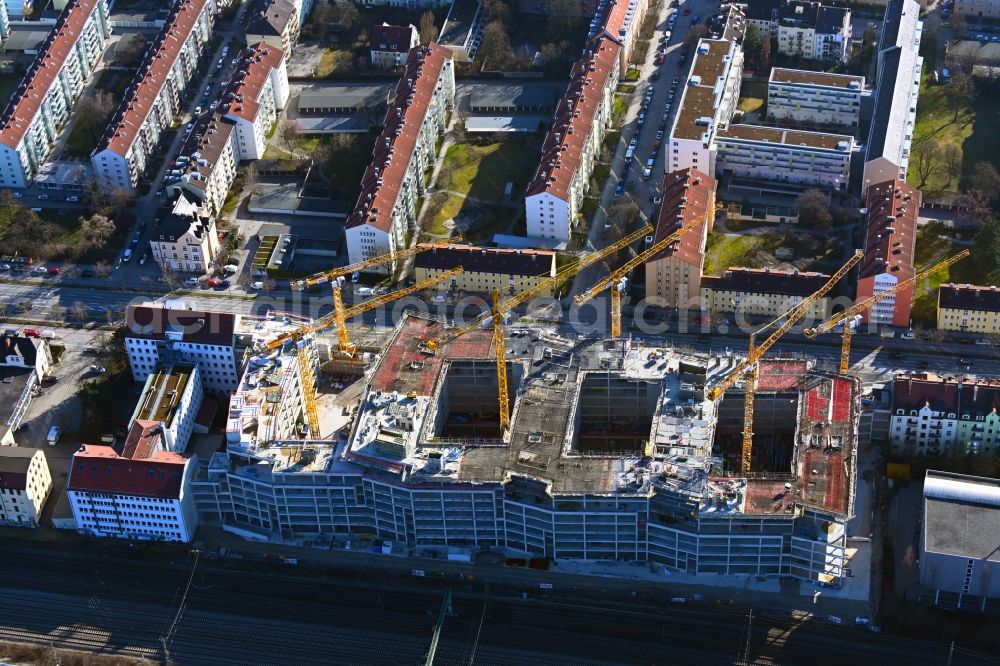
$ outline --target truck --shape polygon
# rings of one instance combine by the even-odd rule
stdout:
[[[60,428],[56,426],[52,426],[49,430],[47,436],[47,442],[50,446],[54,446],[58,441],[61,433]]]

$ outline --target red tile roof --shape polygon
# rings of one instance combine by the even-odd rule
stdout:
[[[866,193],[866,205],[868,209],[868,221],[863,258],[858,278],[867,278],[887,273],[902,281],[914,276],[914,259],[917,223],[922,196],[919,190],[899,180],[872,185]]]
[[[74,454],[66,490],[176,499],[180,497],[187,458],[175,453],[157,451],[147,458],[132,459],[121,456],[108,446],[84,445]]]
[[[132,424],[121,452],[122,457],[133,459],[147,459],[159,448],[161,440],[160,434],[162,425],[157,421],[136,419]]]
[[[83,31],[88,19],[98,7],[100,0],[71,0],[60,14],[52,31],[33,62],[0,119],[0,143],[15,149],[24,136],[43,102],[47,93]]]
[[[411,49],[405,66],[405,70],[394,92],[395,104],[388,109],[384,122],[384,129],[374,147],[372,161],[363,176],[359,198],[346,224],[346,229],[368,224],[387,233],[392,225],[392,212],[402,187],[407,168],[417,143],[420,128],[426,116],[441,74],[447,61],[452,58],[452,51],[438,44],[433,43]]]
[[[234,74],[222,95],[222,102],[219,111],[226,117],[238,118],[252,123],[256,118],[260,107],[259,100],[262,92],[273,70],[280,68],[284,57],[283,51],[260,42],[243,50]]]
[[[602,22],[602,29],[612,38],[623,44],[625,35],[623,34],[629,6],[629,0],[610,0],[605,10]]]
[[[370,41],[371,51],[405,53],[410,50],[413,30],[413,26],[395,26],[384,24],[371,27]]]
[[[129,87],[125,96],[95,153],[106,150],[125,156],[133,144],[144,122],[150,113],[185,42],[191,33],[208,0],[179,0],[172,7],[163,27],[150,48],[152,55],[147,56]]]
[[[181,339],[186,342],[225,346],[233,346],[237,315],[230,313],[174,309],[162,306],[134,305],[129,307],[126,318],[126,337],[153,339],[166,339],[166,331],[177,331],[181,333]]]
[[[620,47],[615,41],[603,36],[599,36],[589,43],[586,55],[574,64],[571,74],[571,80],[566,93],[557,106],[552,125],[543,143],[539,164],[534,176],[527,189],[527,197],[547,192],[565,201],[569,199],[569,187],[581,163],[584,145],[593,131],[596,114],[604,98],[604,93],[613,72],[618,66]]]
[[[699,171],[691,169],[664,174],[662,188],[663,196],[654,237],[654,244],[666,238],[684,226],[709,221],[709,232],[714,221],[715,192],[717,184],[715,179]],[[699,271],[704,263],[706,231],[702,229],[689,231],[669,247],[649,259],[646,263],[669,257],[674,256],[686,263],[697,266]]]

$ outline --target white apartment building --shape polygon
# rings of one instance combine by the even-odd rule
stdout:
[[[104,190],[132,194],[140,180],[146,177],[149,159],[158,147],[162,131],[171,126],[180,109],[181,95],[193,79],[201,55],[211,36],[216,10],[215,0],[175,0],[163,28],[147,51],[146,58],[130,85],[103,138],[91,156],[94,176]]]
[[[419,34],[417,28],[411,24],[404,26],[394,26],[384,22],[380,25],[372,26],[370,40],[370,59],[373,67],[388,69],[404,66],[409,51],[419,45]]]
[[[264,0],[259,11],[254,14],[246,28],[246,45],[265,43],[274,48],[283,52],[287,58],[291,57],[293,49],[298,40],[303,17],[300,13],[301,0],[294,2],[290,0]]]
[[[396,87],[394,95],[395,103],[386,113],[383,131],[373,148],[373,158],[362,179],[360,195],[345,225],[349,262],[353,262],[389,253],[405,246],[406,233],[416,221],[416,202],[425,190],[424,173],[436,158],[436,141],[444,131],[447,111],[453,106],[455,86],[452,52],[445,47],[433,43],[411,50],[403,75]],[[393,264],[371,269],[378,272],[390,273],[396,268]]]
[[[851,12],[847,8],[824,6],[818,2],[811,2],[796,0],[789,0],[780,7],[777,30],[778,52],[790,56],[798,56],[806,59],[839,62],[845,62],[849,59],[852,33],[851,24]]]
[[[153,259],[163,268],[168,268],[180,272],[207,273],[213,266],[220,250],[220,244],[214,216],[207,210],[203,216],[197,205],[187,200],[183,194],[179,194],[169,216],[162,220],[150,243]]]
[[[265,150],[267,137],[276,123],[278,111],[285,107],[289,94],[289,88],[285,56],[280,50],[263,43],[258,43],[244,50],[233,76],[226,88],[216,113],[236,126],[237,156],[239,160],[253,160],[262,158]]]
[[[217,215],[224,206],[229,190],[235,178],[239,161],[236,144],[236,130],[234,125],[222,118],[216,113],[198,122],[179,153],[172,168],[165,175],[164,182],[167,195],[171,198],[178,198],[175,208],[186,198],[194,202],[195,214],[200,206],[206,216]],[[197,266],[191,269],[172,266],[180,270],[201,270]],[[157,255],[155,243],[153,251]]]
[[[203,398],[203,390],[199,365],[178,364],[171,366],[164,366],[149,374],[129,423],[138,423],[145,428],[159,427],[158,431],[164,450],[181,454],[186,450]]]
[[[38,526],[43,507],[51,491],[52,481],[44,452],[40,449],[11,446],[0,446],[0,524],[12,526]]]
[[[1000,382],[995,378],[941,376],[930,372],[897,375],[893,383],[891,414],[889,428],[889,441],[893,453],[903,456],[958,455],[996,452],[1000,446],[1000,417],[996,406],[1000,400]]]
[[[238,339],[236,331],[241,315],[229,313],[202,311],[178,307],[173,303],[130,305],[126,319],[125,345],[135,382],[144,382],[164,363],[192,363],[199,366],[201,381],[206,392],[226,395],[236,389],[240,378],[244,348]]]
[[[163,450],[156,429],[158,425],[147,428],[135,423],[121,452],[110,446],[84,445],[73,456],[67,481],[67,494],[77,530],[82,533],[100,537],[189,542],[194,538],[198,520],[189,483],[198,459]]]
[[[28,186],[48,156],[54,143],[72,108],[102,54],[111,29],[105,0],[72,0],[60,14],[53,28],[8,104],[0,120],[0,188],[23,188]]]
[[[923,23],[919,20],[920,6],[916,0],[890,0],[885,12],[882,31],[878,44],[875,107],[867,143],[862,183],[862,192],[879,183],[895,180],[906,180],[914,131],[923,59],[919,54]]]
[[[780,123],[789,121],[821,125],[833,125],[851,128],[859,126],[862,100],[870,94],[865,89],[865,80],[863,76],[833,74],[822,72],[788,69],[775,67],[771,71],[768,83],[767,112],[769,117]]]
[[[619,79],[619,54],[621,48],[617,42],[602,35],[590,41],[584,56],[573,67],[569,88],[556,108],[551,127],[543,143],[539,165],[526,190],[525,209],[528,237],[567,242],[574,228],[582,223],[582,205],[600,146],[613,114],[614,93]]]
[[[15,334],[5,334],[0,337],[0,367],[33,369],[37,381],[41,381],[47,374],[53,363],[53,358],[47,340]]]
[[[665,172],[673,172],[694,169],[713,176],[716,171],[714,137],[719,128],[727,125],[738,103],[743,65],[742,47],[734,40],[728,27],[724,39],[700,39],[695,51],[688,80],[681,91],[668,141],[666,145]]]
[[[716,168],[720,174],[731,174],[742,178],[775,181],[845,191],[848,186],[850,163],[855,144],[852,136],[800,131],[769,127],[735,124],[717,132],[715,139],[717,154]]]

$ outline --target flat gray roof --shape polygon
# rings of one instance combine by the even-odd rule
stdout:
[[[389,95],[394,84],[387,82],[380,84],[359,83],[355,84],[318,85],[305,88],[299,93],[297,107],[299,113],[308,113],[311,109],[354,108],[362,110],[387,106]]]
[[[464,46],[468,33],[472,26],[480,0],[454,0],[450,9],[441,33],[437,42],[446,46],[460,47]]]
[[[466,118],[466,131],[473,133],[508,132],[516,132],[527,133],[539,131],[540,124],[549,119],[543,116],[471,116]]]
[[[964,558],[984,559],[994,562],[1000,562],[1000,506],[977,504],[953,500],[945,500],[927,497],[925,501],[925,547],[927,551],[951,555]]]
[[[3,40],[2,50],[9,52],[37,51],[48,36],[50,31],[41,31],[31,28],[27,29],[14,26],[10,34],[7,39]]]
[[[371,127],[371,122],[363,118],[355,116],[300,116],[294,119],[301,133],[306,134],[351,133],[361,133],[369,131]]]
[[[544,107],[553,109],[565,90],[564,84],[557,92],[550,83],[485,83],[472,86],[470,97],[470,105],[473,109],[485,107],[501,108],[528,107]]]

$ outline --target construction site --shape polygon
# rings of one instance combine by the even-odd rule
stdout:
[[[472,331],[450,341],[445,323],[411,316],[400,322],[383,352],[335,415],[320,414],[322,422],[342,424],[341,430],[319,439],[308,437],[301,390],[288,384],[296,377],[295,350],[259,355],[243,380],[263,382],[252,402],[244,390],[232,397],[229,451],[217,453],[193,484],[200,511],[236,533],[257,538],[314,538],[326,535],[363,535],[390,540],[416,553],[496,550],[533,557],[649,561],[680,572],[791,576],[835,585],[844,574],[847,520],[852,516],[858,394],[854,379],[817,370],[807,359],[775,357],[761,362],[754,395],[757,404],[751,473],[741,473],[741,442],[745,392],[741,384],[714,402],[705,389],[731,373],[743,359],[638,345],[627,338],[562,338],[543,328],[522,328],[505,335],[504,348],[510,413],[507,427],[501,425],[494,338],[489,330]]]

